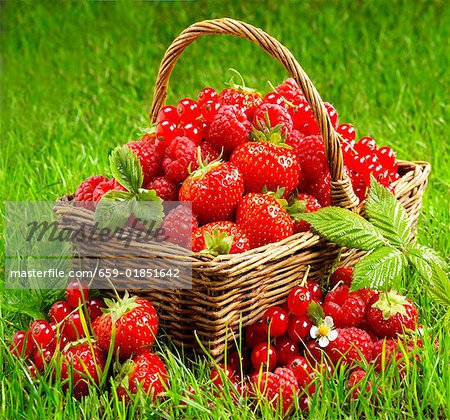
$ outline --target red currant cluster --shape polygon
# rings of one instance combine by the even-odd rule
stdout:
[[[308,400],[321,386],[320,381],[338,366],[342,366],[349,374],[348,384],[356,397],[361,391],[359,383],[367,373],[360,367],[362,363],[372,363],[377,373],[384,371],[391,363],[403,373],[408,357],[418,357],[417,349],[423,346],[422,339],[417,337],[420,331],[417,310],[411,301],[393,291],[382,292],[366,289],[350,292],[354,271],[349,267],[342,267],[333,272],[330,279],[331,290],[323,295],[321,287],[315,281],[307,280],[291,290],[285,304],[271,307],[265,311],[262,319],[245,330],[245,345],[241,352],[232,351],[226,359],[226,363],[219,366],[222,375],[218,375],[216,367],[210,376],[219,391],[224,387],[223,378],[227,377],[236,393],[252,396],[255,392],[263,395],[275,405],[281,404],[285,413],[293,409],[293,399],[298,399],[299,406],[304,410],[308,410]]]

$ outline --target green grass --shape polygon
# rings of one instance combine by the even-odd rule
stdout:
[[[81,180],[94,173],[108,173],[107,152],[114,146],[139,137],[140,130],[148,125],[147,115],[159,62],[167,46],[183,28],[200,19],[227,16],[244,20],[264,29],[284,43],[294,54],[310,76],[321,95],[336,106],[342,122],[353,122],[360,136],[372,135],[378,143],[392,145],[400,159],[430,161],[433,167],[419,230],[419,240],[448,259],[450,244],[449,226],[450,144],[448,132],[450,77],[450,8],[446,1],[373,1],[256,2],[126,2],[112,3],[70,2],[10,2],[1,4],[1,131],[0,200],[51,200],[75,189]],[[8,311],[3,304],[0,308],[0,418],[117,418],[150,417],[179,418],[269,418],[275,415],[267,406],[250,407],[244,402],[235,405],[231,399],[214,397],[209,380],[209,361],[201,358],[190,364],[171,347],[161,347],[171,378],[170,397],[155,405],[137,400],[127,409],[104,389],[100,394],[94,393],[80,403],[65,396],[59,386],[51,386],[48,380],[31,381],[20,363],[11,359],[5,344],[13,331],[29,322],[29,318]],[[313,400],[311,418],[441,418],[450,417],[449,335],[439,323],[442,313],[422,291],[420,279],[412,279],[406,290],[418,303],[423,321],[440,337],[441,347],[438,353],[428,344],[419,363],[412,360],[404,379],[400,381],[395,370],[388,371],[373,388],[371,396],[352,403],[344,384],[346,377],[341,371],[323,381],[322,390]],[[169,103],[183,96],[193,96],[205,85],[221,88],[229,76],[228,67],[239,69],[249,86],[268,91],[267,79],[276,83],[287,77],[280,65],[248,42],[230,37],[208,37],[200,40],[189,48],[176,66],[169,89]],[[192,385],[200,392],[183,408],[180,404],[182,392]],[[1,298],[4,303],[16,295],[4,291]]]

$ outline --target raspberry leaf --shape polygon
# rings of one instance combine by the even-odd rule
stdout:
[[[143,174],[141,165],[137,156],[129,147],[123,146],[119,146],[112,151],[109,157],[111,171],[114,178],[125,188],[130,192],[137,193],[142,186],[143,180]]]
[[[140,220],[150,231],[160,226],[163,220],[164,216],[164,211],[162,203],[163,201],[157,194],[155,190],[149,190],[141,189],[136,197],[136,201],[133,207],[133,212],[134,216]]]
[[[406,246],[409,242],[411,237],[411,231],[410,220],[404,208],[392,193],[378,183],[372,175],[370,191],[367,198],[365,208],[369,221],[380,230],[382,234],[391,245],[398,247]]]
[[[351,287],[351,291],[357,290],[363,288],[369,288],[379,290],[384,290],[397,286],[407,265],[407,260],[402,251],[390,246],[384,246],[377,249],[359,261],[354,267],[353,280]]]
[[[94,221],[99,229],[114,229],[123,228],[132,213],[135,201],[135,197],[132,193],[111,190],[102,197],[97,206],[94,216]]]
[[[340,246],[365,250],[372,250],[387,245],[386,240],[377,227],[376,227],[359,215],[349,210],[336,207],[326,207],[314,212],[297,216],[310,223],[313,229],[327,240],[335,243]]]

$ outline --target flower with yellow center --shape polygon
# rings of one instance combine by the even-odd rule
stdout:
[[[317,339],[320,347],[326,347],[329,343],[337,338],[338,334],[337,330],[334,329],[334,322],[331,316],[327,316],[316,326],[312,326],[310,330],[310,335],[313,339]]]

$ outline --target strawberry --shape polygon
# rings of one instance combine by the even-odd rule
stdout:
[[[370,300],[367,307],[365,318],[367,326],[379,337],[395,337],[406,329],[415,330],[418,322],[418,313],[412,301],[394,291],[380,293],[373,296]]]
[[[205,136],[206,140],[214,147],[219,150],[223,150],[225,154],[229,154],[238,146],[250,140],[251,125],[243,111],[234,106],[223,106],[217,113],[207,129]]]
[[[251,248],[254,248],[285,239],[293,234],[293,221],[276,197],[266,194],[250,193],[242,198],[238,206],[236,219],[237,223],[246,233],[250,241]]]
[[[239,226],[232,222],[226,221],[219,221],[210,223],[194,230],[192,234],[192,252],[205,252],[215,256],[221,254],[235,254],[244,252],[250,249],[250,246],[248,238]]]
[[[287,209],[288,213],[290,214],[294,221],[294,233],[305,232],[311,229],[311,225],[307,222],[301,219],[301,214],[303,214],[317,211],[322,207],[317,200],[313,196],[306,194],[299,194],[293,197],[289,201],[290,205]]]
[[[150,347],[154,343],[158,327],[158,321],[156,311],[152,304],[149,300],[135,296],[129,297],[126,291],[124,297],[116,302],[109,299],[105,299],[107,307],[104,313],[93,322],[92,327],[94,333],[97,338],[97,343],[100,348],[105,351],[109,350],[113,335],[115,335],[113,346],[115,352],[122,359],[130,357],[134,353],[142,352]]]
[[[297,138],[296,141],[291,143],[293,147],[302,170],[302,175],[304,183],[307,184],[317,181],[328,169],[327,161],[325,153],[325,147],[323,139],[321,135],[313,135]],[[286,142],[289,143],[289,138]]]
[[[192,211],[198,218],[200,224],[204,224],[215,221],[228,220],[233,220],[237,205],[243,194],[244,190],[244,184],[242,176],[237,168],[233,163],[216,160],[210,163],[205,163],[200,160],[198,169],[192,173],[182,184],[179,194],[179,201],[192,201]]]
[[[154,402],[159,394],[164,393],[164,387],[168,380],[167,370],[162,360],[156,354],[149,352],[144,352],[127,361],[121,366],[120,371],[115,381],[117,386],[117,392],[119,399],[123,399],[127,404],[130,400],[129,394],[137,394],[140,389]]]
[[[73,395],[77,398],[88,395],[89,391],[88,383],[93,383],[98,385],[100,381],[100,377],[105,368],[106,357],[102,350],[98,347],[96,343],[90,343],[86,340],[70,344],[69,347],[64,349],[61,354],[62,359],[61,372],[61,379],[63,382],[63,389],[68,389],[69,383],[73,383]]]
[[[227,88],[220,92],[218,97],[219,103],[223,106],[231,105],[234,106],[246,115],[247,118],[251,119],[255,110],[258,105],[262,103],[262,98],[255,90],[243,87],[236,85],[232,86],[234,87]]]
[[[314,196],[322,207],[326,207],[331,205],[331,193],[330,174],[328,170],[321,175],[314,181],[308,184],[301,189],[299,185],[299,190],[310,195]]]

